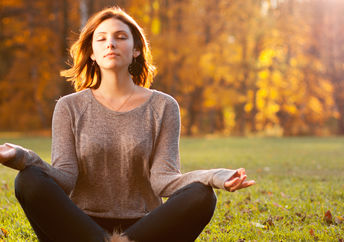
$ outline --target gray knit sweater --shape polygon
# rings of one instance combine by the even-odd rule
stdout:
[[[180,117],[178,104],[171,96],[155,90],[146,102],[130,111],[124,112],[115,112],[100,104],[94,97],[90,89],[82,91],[62,97],[57,102],[53,116],[52,135],[52,165],[41,160],[39,156],[32,151],[13,144],[17,151],[15,158],[5,163],[5,165],[20,170],[30,165],[39,166],[59,184],[70,197],[75,204],[87,214],[92,216],[112,218],[134,218],[141,217],[161,204],[161,197],[168,197],[178,189],[190,183],[198,181],[216,188],[224,188],[224,182],[234,174],[235,170],[222,169],[200,170],[189,172],[184,174],[180,174],[179,151]]]

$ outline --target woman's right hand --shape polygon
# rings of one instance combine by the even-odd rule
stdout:
[[[11,159],[15,157],[16,153],[16,152],[15,148],[12,147],[6,144],[2,144],[4,145],[0,145],[0,164],[2,164]]]
[[[255,184],[255,181],[253,180],[246,181],[247,176],[244,168],[241,168],[237,169],[235,174],[229,179],[225,182],[224,186],[227,191],[233,192],[237,190],[251,186]]]

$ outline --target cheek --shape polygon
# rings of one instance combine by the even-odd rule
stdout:
[[[94,57],[95,57],[97,58],[100,54],[101,56],[101,46],[99,46],[99,44],[92,43],[92,50]]]
[[[133,44],[129,44],[129,46],[128,44],[126,50],[128,54],[128,55],[130,58],[131,59],[133,57],[134,53],[134,49]]]

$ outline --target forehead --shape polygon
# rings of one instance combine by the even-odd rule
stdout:
[[[95,34],[103,32],[107,33],[111,33],[120,31],[124,31],[130,33],[130,29],[129,26],[120,20],[115,18],[109,18],[100,23],[95,30],[94,33]]]

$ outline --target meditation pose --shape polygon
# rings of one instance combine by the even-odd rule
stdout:
[[[52,152],[51,165],[43,161],[35,152],[16,145],[7,143],[0,146],[0,163],[11,168],[19,170],[15,183],[15,194],[39,240],[44,241],[135,241],[160,242],[173,241],[178,242],[195,240],[212,218],[216,204],[216,197],[212,188],[223,189],[230,192],[253,185],[254,181],[247,181],[244,168],[232,170],[224,169],[196,170],[181,175],[179,155],[180,116],[178,103],[171,96],[160,91],[148,89],[155,73],[149,47],[142,30],[134,20],[122,10],[116,7],[103,10],[95,14],[84,27],[78,39],[71,47],[71,54],[73,61],[71,68],[60,73],[73,83],[76,92],[60,98],[56,103],[52,123]],[[163,204],[162,197],[169,199]]]

